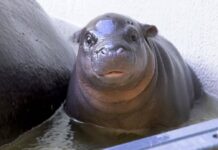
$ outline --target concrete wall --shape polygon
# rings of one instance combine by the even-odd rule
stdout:
[[[130,16],[138,20],[143,23],[155,24],[159,28],[159,33],[171,41],[178,49],[186,60],[195,71],[202,82],[205,88],[208,92],[212,93],[218,97],[218,1],[214,0],[139,0],[37,0],[46,11],[51,15],[67,20],[80,27],[84,26],[91,19],[106,12],[115,12]]]

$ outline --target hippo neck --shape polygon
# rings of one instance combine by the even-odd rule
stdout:
[[[132,111],[139,108],[140,106],[141,108],[145,102],[146,104],[146,98],[143,97],[151,96],[151,92],[154,87],[154,82],[156,82],[155,63],[156,61],[154,55],[151,51],[148,51],[148,63],[145,72],[144,77],[138,84],[135,88],[126,90],[119,90],[104,91],[98,90],[90,85],[88,83],[83,77],[84,76],[77,76],[77,80],[79,83],[80,90],[83,94],[86,101],[88,103],[95,109],[99,110],[100,112],[116,114],[117,113],[124,113]],[[120,109],[122,108],[127,108],[125,109]]]

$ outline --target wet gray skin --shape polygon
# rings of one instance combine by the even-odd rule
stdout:
[[[202,94],[201,85],[191,69],[184,61],[174,46],[168,41],[159,35],[156,27],[152,25],[142,24],[128,17],[117,14],[110,13],[98,17],[94,19],[86,26],[81,30],[74,34],[74,41],[79,42],[79,49],[77,57],[77,61],[71,78],[65,109],[68,115],[81,121],[105,127],[128,132],[140,134],[144,133],[148,134],[178,125],[187,120],[194,101]]]
[[[119,88],[130,88],[136,85],[143,76],[144,74],[144,69],[147,63],[147,55],[146,51],[142,51],[139,49],[146,49],[146,45],[142,44],[144,39],[139,37],[144,35],[140,35],[139,24],[134,25],[132,20],[119,20],[115,22],[114,20],[110,18],[104,20],[97,19],[89,23],[86,28],[81,31],[79,39],[81,44],[80,48],[83,53],[80,52],[78,58],[85,59],[78,62],[82,68],[81,69],[83,73],[89,80],[94,87],[104,89]],[[118,15],[116,18],[118,19]]]
[[[69,43],[66,42],[56,31],[49,16],[44,12],[36,1],[32,0],[16,0],[4,1],[0,1],[0,145],[7,143],[14,139],[24,132],[41,123],[53,114],[60,106],[66,96],[70,76],[75,60],[75,55]]]

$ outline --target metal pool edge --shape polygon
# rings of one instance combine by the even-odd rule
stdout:
[[[105,150],[141,150],[148,149],[157,150],[155,149],[162,150],[167,150],[171,149],[182,150],[188,150],[193,149],[191,150],[200,149],[218,149],[218,119],[214,119],[212,120],[192,125],[174,130],[163,133],[148,137],[133,141],[104,149]]]

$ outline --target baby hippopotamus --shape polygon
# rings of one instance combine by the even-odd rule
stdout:
[[[90,22],[82,29],[74,34],[74,40],[79,43],[79,47],[76,64],[72,75],[65,105],[65,110],[68,115],[80,121],[98,125],[103,127],[121,130],[128,132],[136,132],[149,131],[160,128],[167,128],[175,126],[187,120],[194,102],[201,94],[201,85],[194,73],[184,61],[175,47],[168,41],[159,35],[157,29],[154,25],[144,24],[125,16],[113,13],[109,13],[98,17]]]

